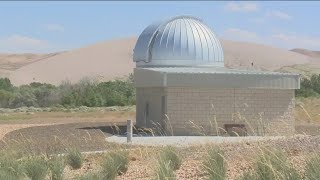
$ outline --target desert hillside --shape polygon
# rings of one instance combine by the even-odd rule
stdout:
[[[0,77],[7,77],[14,71],[22,67],[34,62],[45,59],[49,57],[55,56],[56,55],[60,53],[42,54],[34,54],[30,53],[18,54],[0,53]]]
[[[132,61],[132,55],[134,46],[137,38],[126,38],[102,42],[78,49],[67,52],[60,53],[52,56],[46,55],[40,61],[38,56],[37,61],[30,62],[26,60],[24,65],[22,65],[10,73],[10,78],[15,85],[27,84],[31,82],[44,82],[54,84],[60,84],[63,80],[68,80],[72,82],[76,82],[85,77],[94,78],[100,80],[107,80],[124,77],[131,73],[135,65]],[[244,69],[249,68],[253,68],[261,70],[270,70],[272,71],[281,69],[283,67],[291,67],[291,66],[308,64],[312,61],[310,56],[284,49],[259,44],[233,41],[221,39],[221,41],[225,55],[226,66],[232,68],[240,68]],[[251,63],[253,63],[254,67],[251,67]]]
[[[311,57],[315,58],[319,58],[320,60],[320,51],[314,51],[306,49],[301,49],[295,48],[297,49],[292,49],[291,51],[305,55]]]

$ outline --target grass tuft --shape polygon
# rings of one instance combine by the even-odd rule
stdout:
[[[0,156],[0,179],[3,180],[9,180],[22,179],[24,173],[23,172],[23,168],[20,164],[18,160],[13,157],[10,154],[6,153],[1,153]]]
[[[160,154],[160,158],[162,162],[163,160],[165,164],[169,164],[173,170],[178,170],[180,167],[182,163],[182,159],[179,153],[175,147],[171,146],[167,146],[163,148]]]
[[[51,180],[63,180],[64,171],[65,165],[64,159],[60,157],[52,157],[54,158],[50,159],[48,163],[49,163],[49,167],[51,174]]]
[[[102,166],[102,172],[103,179],[112,180],[116,179],[117,175],[125,174],[126,173],[128,169],[129,159],[129,153],[126,151],[121,151],[117,152],[111,152],[107,154],[104,164]]]
[[[305,175],[307,180],[319,180],[320,178],[320,154],[317,154],[312,157],[312,158],[308,160],[306,167]]]
[[[82,167],[83,163],[83,157],[81,153],[78,149],[73,148],[68,150],[68,153],[66,159],[67,157],[67,161],[68,165],[69,165],[74,169],[80,169]]]
[[[42,157],[38,156],[34,156],[34,157],[27,158],[24,163],[25,172],[28,177],[32,180],[44,180],[47,174],[48,170],[47,164],[46,160]]]
[[[255,172],[257,176],[258,179],[265,180],[275,179],[280,180],[298,180],[302,179],[298,172],[288,161],[286,154],[280,151],[275,151],[265,150],[260,154],[255,163]]]
[[[224,157],[224,152],[217,147],[213,147],[208,150],[208,155],[206,158],[203,163],[203,166],[205,170],[208,174],[209,175],[208,179],[213,180],[226,180],[227,178],[227,164]]]

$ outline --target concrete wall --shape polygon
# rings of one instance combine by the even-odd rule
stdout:
[[[294,116],[293,112],[294,104],[294,90],[257,89],[228,89],[206,88],[170,88],[166,88],[167,96],[167,114],[169,118],[169,123],[172,128],[167,130],[176,135],[209,134],[223,134],[223,130],[224,124],[245,124],[247,130],[249,135],[289,135],[294,133]]]
[[[164,128],[164,124],[165,124],[163,120],[165,117],[166,111],[165,107],[162,106],[167,104],[164,104],[162,102],[163,97],[166,97],[165,94],[164,88],[136,88],[136,126],[141,127],[154,128],[162,130]]]

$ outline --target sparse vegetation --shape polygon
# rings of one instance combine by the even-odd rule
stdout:
[[[320,178],[320,154],[318,153],[314,155],[309,160],[308,162],[307,162],[305,174],[307,180],[319,180]]]
[[[74,148],[70,148],[68,151],[67,157],[66,155],[68,165],[69,165],[74,169],[78,169],[82,167],[83,163],[83,158],[81,153],[78,149]]]
[[[254,167],[253,171],[245,173],[240,179],[246,180],[244,179],[265,180],[275,179],[280,180],[301,180],[301,177],[297,170],[291,165],[287,158],[286,154],[282,152],[277,150],[273,151],[267,150],[263,150],[256,160],[255,159]]]
[[[117,175],[125,174],[127,172],[129,163],[129,155],[127,151],[121,151],[117,152],[112,152],[108,153],[102,166],[102,172],[101,172],[103,179],[108,180],[112,180],[116,179]]]
[[[102,179],[99,173],[95,173],[91,172],[92,173],[87,173],[83,175],[76,178],[76,180],[101,180]]]
[[[49,168],[51,173],[50,176],[51,176],[51,180],[63,180],[63,177],[65,165],[64,159],[61,157],[57,157],[55,156],[49,160],[48,165],[49,163]]]
[[[0,155],[0,179],[3,180],[17,180],[22,178],[23,176],[23,168],[18,160],[11,155],[12,154],[2,152]]]
[[[163,148],[160,154],[160,159],[166,163],[166,164],[168,163],[171,167],[174,170],[178,170],[180,167],[182,163],[182,159],[179,153],[175,147],[171,146],[167,146]]]
[[[48,170],[47,164],[46,160],[42,157],[38,156],[33,156],[35,157],[30,157],[25,160],[24,165],[25,171],[27,176],[32,180],[44,180],[47,174]]]
[[[208,154],[203,163],[204,170],[208,173],[208,179],[213,180],[226,180],[227,178],[227,164],[225,160],[223,151],[220,148],[216,147],[210,147],[208,151]]]

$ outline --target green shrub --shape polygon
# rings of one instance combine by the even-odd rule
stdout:
[[[211,180],[223,180],[227,179],[227,164],[225,160],[223,151],[222,151],[217,147],[213,147],[208,150],[208,155],[206,158],[203,163],[204,170],[208,173],[209,177],[207,177]]]
[[[3,180],[15,180],[22,179],[24,173],[23,168],[17,159],[16,159],[9,154],[5,153],[1,153],[0,156],[0,179]]]
[[[179,153],[175,147],[171,146],[165,146],[160,153],[160,159],[166,163],[167,165],[167,163],[171,166],[173,170],[175,170],[179,169],[182,163],[182,159]]]
[[[126,151],[121,151],[119,152],[112,152],[107,154],[104,164],[102,166],[102,173],[103,179],[110,180],[116,179],[116,176],[119,175],[127,173],[129,161],[129,156],[128,158],[129,153]]]
[[[173,180],[177,179],[171,164],[170,163],[170,162],[159,159],[158,162],[158,163],[156,167],[156,177],[153,179],[158,180]]]
[[[66,155],[68,165],[69,165],[74,169],[78,169],[82,167],[83,163],[83,158],[81,152],[77,149],[73,148],[68,150],[67,157]]]
[[[62,180],[63,178],[64,171],[65,165],[64,159],[60,157],[53,157],[53,158],[49,160],[49,167],[51,174],[51,180]]]
[[[47,164],[46,160],[42,157],[34,156],[35,157],[31,157],[25,160],[24,165],[26,175],[32,180],[44,180],[47,174],[48,170]]]
[[[320,155],[318,154],[314,155],[311,159],[310,158],[307,162],[305,174],[307,180],[319,180],[320,178]]]
[[[286,154],[280,151],[273,151],[265,150],[260,154],[255,163],[255,172],[258,178],[258,179],[265,180],[275,179],[280,180],[300,180],[301,178],[299,174],[296,169],[294,169],[288,161],[287,158]]]

